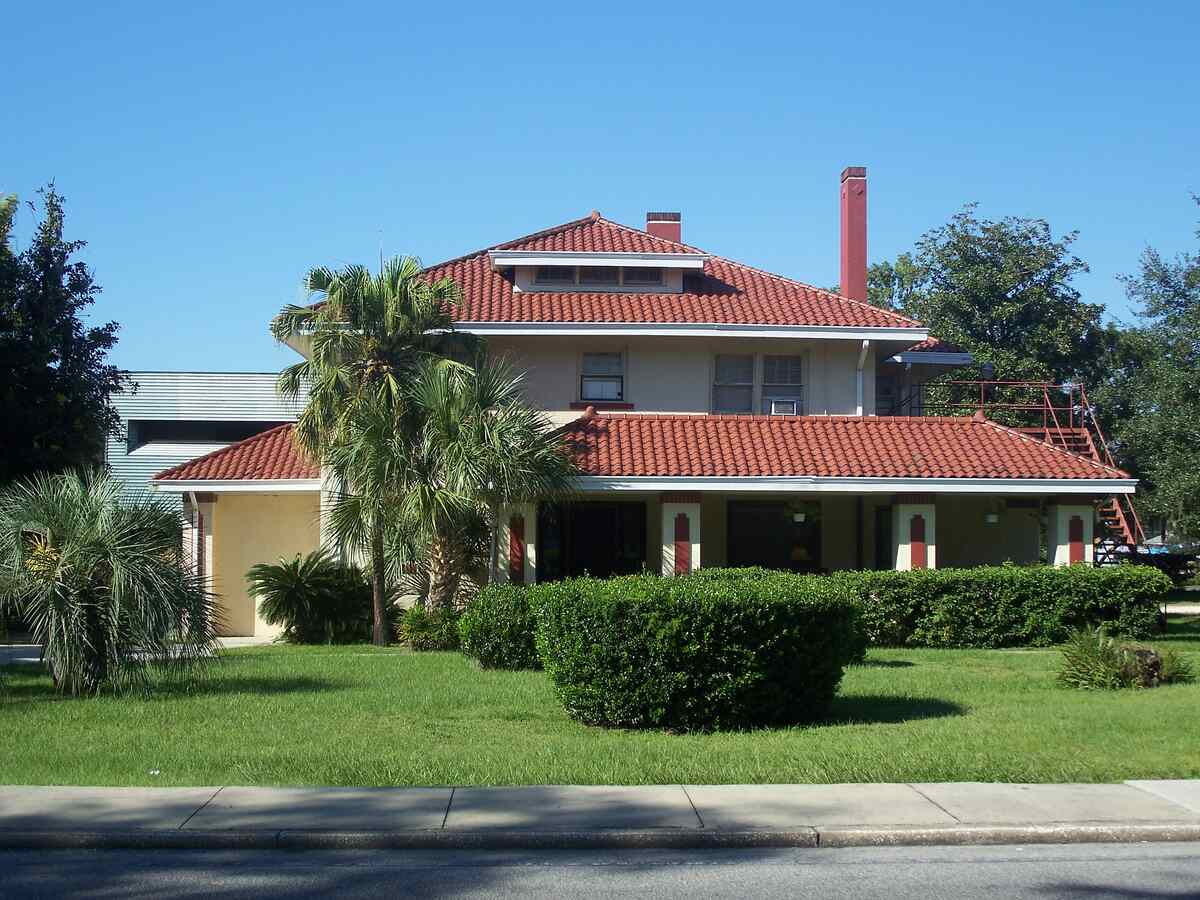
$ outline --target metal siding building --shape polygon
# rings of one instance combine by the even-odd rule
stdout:
[[[107,463],[115,476],[124,482],[129,492],[149,490],[150,479],[160,471],[205,454],[278,424],[296,419],[304,398],[295,403],[284,402],[276,393],[276,373],[167,372],[131,372],[136,391],[113,396],[111,403],[122,419],[123,435],[109,439],[106,450]]]

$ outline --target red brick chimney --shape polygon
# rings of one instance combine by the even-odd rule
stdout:
[[[677,212],[646,212],[646,231],[650,234],[660,238],[679,243],[681,242],[681,214]]]
[[[867,196],[865,167],[846,167],[841,174],[841,240],[840,291],[842,295],[865,302],[867,298]]]

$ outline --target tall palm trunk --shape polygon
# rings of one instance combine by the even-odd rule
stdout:
[[[385,609],[386,595],[385,568],[384,529],[382,520],[375,516],[371,525],[371,557],[373,620],[372,643],[377,646],[385,646],[390,642],[386,624]]]
[[[461,570],[456,542],[452,536],[438,534],[433,537],[430,548],[430,572],[428,605],[431,610],[444,610],[452,608],[461,580]]]

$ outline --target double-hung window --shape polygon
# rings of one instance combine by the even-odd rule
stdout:
[[[797,355],[764,355],[763,363],[762,412],[766,414],[789,414],[798,415],[803,413],[803,374],[802,357]]]
[[[712,405],[714,413],[751,413],[753,409],[754,355],[717,354],[715,361],[715,367]]]
[[[624,401],[624,357],[622,353],[584,353],[582,359],[580,396],[582,400],[607,401]]]

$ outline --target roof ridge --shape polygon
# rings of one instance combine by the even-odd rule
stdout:
[[[187,460],[160,472],[153,476],[152,481],[166,478],[176,471],[200,462],[218,458],[251,442],[266,438],[268,436],[285,429],[294,430],[295,423],[289,422],[278,425],[232,443],[203,455]]]
[[[1025,441],[1029,441],[1041,446],[1048,447],[1057,453],[1065,455],[1071,459],[1080,460],[1106,472],[1115,472],[1126,478],[1132,477],[1128,473],[1119,468],[1109,466],[1105,464],[1058,446],[1048,441],[1040,440],[1003,424],[987,418],[968,420],[975,424],[992,426],[994,428],[1013,435]]]
[[[599,218],[598,212],[595,211],[584,217],[534,232],[523,236],[493,244],[423,268],[423,272],[427,272],[470,259],[479,256],[492,250],[503,249],[507,246],[546,236],[591,222]]]

